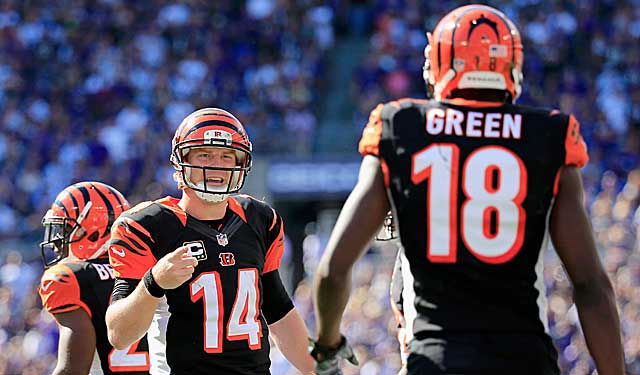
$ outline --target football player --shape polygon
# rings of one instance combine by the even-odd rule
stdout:
[[[269,374],[269,333],[289,361],[303,373],[313,372],[313,360],[306,351],[308,339],[307,331],[280,279],[278,271],[284,247],[284,230],[282,218],[268,204],[246,195],[230,195],[241,190],[252,164],[252,147],[243,125],[230,112],[215,108],[205,108],[188,115],[175,132],[170,160],[175,170],[174,178],[182,192],[182,198],[167,197],[156,201],[142,203],[121,216],[113,227],[109,247],[110,258],[116,277],[112,303],[107,312],[107,323],[110,340],[117,349],[131,344],[147,331],[160,298],[166,297],[169,315],[166,331],[166,359],[172,374]]]
[[[44,307],[55,319],[59,328],[58,362],[53,374],[149,374],[150,362],[146,339],[134,342],[121,350],[116,350],[108,342],[105,315],[114,283],[114,277],[108,258],[105,245],[109,237],[110,229],[115,219],[130,206],[124,196],[111,186],[98,182],[80,182],[66,188],[58,194],[54,202],[43,218],[44,240],[40,245],[45,268],[39,289]]]
[[[624,365],[619,324],[612,287],[598,257],[584,204],[580,170],[588,161],[587,151],[575,116],[552,110],[525,107],[514,104],[522,89],[523,47],[518,29],[502,12],[484,5],[465,5],[446,15],[429,36],[425,52],[424,77],[431,100],[405,99],[378,105],[371,114],[358,148],[363,157],[359,178],[338,219],[316,274],[314,292],[319,334],[313,352],[318,361],[318,368],[338,370],[338,358],[348,356],[348,345],[340,332],[341,316],[348,298],[351,270],[391,208],[398,225],[401,244],[402,308],[408,349],[407,368],[408,374],[558,374],[557,354],[547,330],[545,291],[542,278],[542,254],[550,237],[574,286],[574,299],[588,346],[600,374],[622,374]]]

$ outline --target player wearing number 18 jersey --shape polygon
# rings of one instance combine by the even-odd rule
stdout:
[[[611,285],[598,259],[584,207],[579,169],[589,160],[577,119],[554,110],[536,109],[513,104],[521,91],[522,44],[516,27],[500,12],[485,5],[468,5],[455,10],[443,18],[429,38],[424,74],[432,100],[400,100],[377,106],[371,114],[358,148],[364,157],[358,182],[342,211],[322,259],[315,284],[320,346],[339,345],[340,308],[324,308],[327,300],[345,301],[346,276],[391,207],[402,245],[400,260],[402,292],[396,295],[409,353],[406,370],[411,374],[558,374],[557,356],[547,331],[545,294],[542,278],[542,253],[551,237],[574,285],[574,297],[590,349],[600,373],[622,374],[622,354],[618,321]]]
[[[42,255],[46,270],[42,277],[39,292],[45,309],[54,316],[60,330],[57,365],[53,374],[139,374],[149,374],[150,364],[146,337],[122,350],[116,350],[108,343],[105,315],[114,285],[114,276],[106,254],[105,243],[109,237],[111,224],[125,210],[129,208],[128,202],[115,188],[99,182],[81,182],[68,187],[58,194],[54,203],[43,218],[45,230],[44,240],[41,244]]]
[[[111,262],[117,277],[112,304],[107,311],[107,323],[111,342],[117,347],[127,345],[148,329],[160,298],[165,295],[170,315],[166,329],[166,359],[172,374],[269,374],[269,337],[270,333],[285,356],[305,374],[313,370],[313,361],[306,351],[308,337],[306,328],[283,286],[278,271],[284,247],[284,230],[282,218],[267,204],[245,195],[229,196],[241,188],[251,165],[251,144],[241,123],[229,112],[214,108],[206,108],[190,114],[177,129],[173,142],[172,164],[176,170],[175,178],[183,192],[182,199],[169,197],[152,202],[143,203],[123,214],[113,227],[109,246]]]

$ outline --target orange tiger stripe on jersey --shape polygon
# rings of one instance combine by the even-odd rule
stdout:
[[[111,231],[111,237],[108,244],[109,249],[108,251],[111,265],[114,271],[114,275],[119,278],[141,279],[146,271],[155,265],[157,261],[151,250],[145,242],[127,229],[127,224],[123,222],[116,222]]]
[[[72,270],[64,264],[60,263],[46,270],[41,279],[41,283],[38,291],[43,303],[44,308],[51,314],[56,314],[75,310],[82,307],[91,318],[92,314],[91,309],[80,299],[80,288],[76,277]]]
[[[139,255],[143,255],[151,251],[148,245],[141,239],[136,235],[132,233],[125,228],[123,228],[122,231],[117,231],[111,234],[111,239],[110,246],[118,246],[123,248],[127,251],[132,251],[140,253]]]
[[[284,226],[280,218],[280,226],[278,235],[271,245],[266,254],[265,258],[265,262],[263,270],[263,273],[267,273],[279,268],[282,256],[284,252]]]
[[[149,232],[141,225],[132,219],[128,217],[124,217],[126,218],[123,218],[123,222],[127,224],[129,226],[139,231],[149,238],[151,242],[155,243],[155,241]]]
[[[155,256],[150,252],[143,255],[139,255],[127,250],[120,246],[114,245],[109,245],[109,253],[110,263],[113,269],[115,277],[119,278],[142,279],[147,270],[154,266],[157,262]]]
[[[273,219],[271,225],[270,224],[269,231],[270,231],[274,228],[277,222],[277,215],[275,209],[271,208],[273,215]]]
[[[370,114],[368,122],[363,131],[363,134],[359,143],[359,151],[363,156],[369,154],[376,156],[379,156],[379,144],[382,133],[382,127],[381,112],[384,106],[383,104],[379,104]]]
[[[185,225],[186,227],[187,215],[178,205],[179,199],[172,197],[168,196],[158,200],[156,202],[161,205],[169,209],[178,217],[184,227]]]
[[[243,208],[233,197],[229,197],[228,202],[228,207],[235,213],[246,223],[247,223],[247,221],[245,213]]]
[[[564,168],[565,167],[560,167],[556,173],[554,180],[553,189],[553,195],[555,196],[558,194],[559,190],[559,183],[562,172]]]
[[[580,131],[580,124],[574,116],[570,115],[565,142],[566,155],[565,164],[568,165],[574,165],[581,168],[585,166],[589,159],[586,145]]]
[[[380,160],[381,168],[383,174],[384,180],[384,184],[387,189],[390,185],[390,174],[388,166],[385,160],[381,158]]]

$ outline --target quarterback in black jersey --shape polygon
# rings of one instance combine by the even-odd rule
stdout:
[[[598,257],[584,204],[580,169],[589,161],[577,119],[558,111],[524,107],[514,104],[521,91],[522,45],[517,28],[502,12],[484,5],[466,5],[447,14],[428,37],[424,75],[431,100],[404,99],[380,105],[372,111],[358,148],[363,157],[359,178],[338,219],[316,274],[314,294],[319,331],[316,346],[326,350],[346,345],[340,334],[341,316],[349,294],[350,275],[353,264],[364,251],[390,208],[397,223],[401,245],[400,263],[402,290],[396,297],[409,353],[406,370],[410,374],[559,374],[556,351],[548,334],[541,254],[551,238],[573,284],[575,301],[589,349],[600,374],[622,374],[624,365],[618,318],[612,287]]]
[[[105,315],[114,285],[114,276],[107,256],[105,244],[109,237],[110,227],[118,216],[130,206],[121,193],[112,187],[99,182],[82,182],[69,186],[59,193],[43,219],[45,231],[44,240],[41,244],[42,257],[46,268],[41,281],[39,292],[45,309],[53,315],[59,327],[58,362],[53,374],[149,374],[150,361],[145,337],[120,350],[113,348],[108,341],[105,320]]]
[[[303,373],[313,372],[313,361],[306,351],[308,336],[306,328],[281,282],[278,271],[284,247],[284,230],[282,218],[267,204],[246,195],[229,195],[240,190],[251,167],[251,144],[241,123],[229,112],[215,108],[204,108],[187,116],[175,132],[171,162],[175,169],[175,178],[183,192],[181,199],[169,197],[152,202],[142,203],[123,214],[113,226],[109,246],[110,259],[117,278],[113,294],[113,301],[107,312],[107,323],[110,341],[118,348],[128,345],[146,332],[161,297],[166,296],[169,316],[166,332],[166,360],[172,374],[269,374],[270,333],[286,358]]]

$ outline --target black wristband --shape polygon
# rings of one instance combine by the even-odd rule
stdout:
[[[145,287],[151,296],[158,298],[162,298],[165,294],[166,290],[159,286],[155,280],[152,273],[152,269],[149,269],[145,274],[143,278],[143,282]]]

